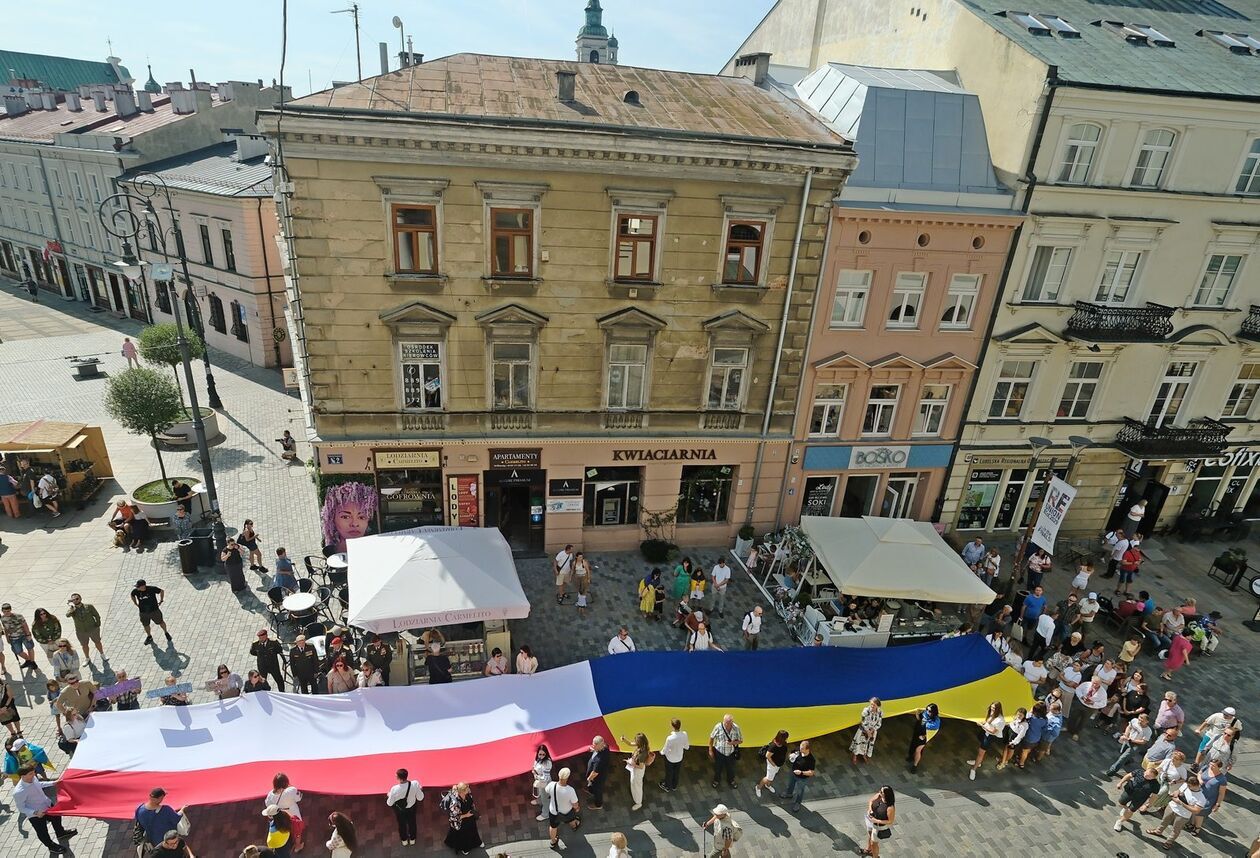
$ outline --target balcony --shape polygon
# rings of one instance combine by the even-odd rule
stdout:
[[[1176,308],[1149,302],[1143,307],[1129,307],[1101,305],[1077,301],[1075,311],[1067,322],[1067,334],[1092,341],[1107,342],[1162,342],[1173,332],[1172,316]]]
[[[1163,457],[1184,458],[1217,455],[1224,451],[1228,443],[1228,436],[1233,427],[1209,418],[1192,419],[1186,426],[1165,425],[1157,427],[1131,418],[1126,418],[1116,437],[1116,445],[1123,451],[1138,459]]]
[[[606,411],[603,415],[603,424],[605,429],[614,430],[637,430],[643,428],[645,421],[645,413],[637,411]]]
[[[1240,338],[1256,342],[1260,342],[1260,305],[1250,305],[1248,316],[1243,321],[1238,335]]]
[[[434,412],[402,414],[399,419],[401,432],[443,432],[446,427],[446,413],[439,411]]]
[[[703,413],[702,420],[702,428],[708,430],[737,430],[741,428],[743,419],[743,413],[735,411],[711,411]]]
[[[534,424],[534,412],[518,411],[496,411],[490,413],[490,429],[494,431],[519,431],[532,429]]]

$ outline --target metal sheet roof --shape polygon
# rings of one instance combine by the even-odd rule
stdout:
[[[127,181],[142,175],[158,175],[171,188],[216,195],[240,197],[269,197],[274,191],[271,167],[265,164],[263,155],[243,161],[235,159],[236,145],[229,142],[201,149],[127,172],[121,179]]]
[[[605,126],[630,132],[675,131],[718,137],[745,137],[771,141],[847,147],[847,143],[788,97],[773,88],[760,88],[745,78],[603,64],[594,64],[460,53],[289,102],[285,109],[299,111],[306,107],[368,110],[392,113],[429,114]],[[576,76],[574,102],[562,102],[557,98],[557,71],[572,71]],[[637,105],[623,100],[630,89],[639,94]]]
[[[55,56],[0,50],[0,74],[6,79],[34,79],[51,88],[66,91],[75,90],[78,86],[88,84],[113,84],[121,82],[110,63]],[[126,74],[130,76],[125,67],[121,67]]]
[[[1031,8],[1015,0],[958,0],[963,7],[1044,62],[1058,67],[1059,78],[1067,81],[1125,88],[1260,97],[1260,55],[1235,53],[1197,33],[1204,31],[1239,32],[1260,38],[1260,0],[1108,0],[1044,0]],[[1007,10],[1058,15],[1081,32],[1078,38],[1045,32],[1036,35],[1006,14]],[[1126,38],[1095,22],[1109,21],[1151,26],[1176,43],[1172,46],[1158,46]]]

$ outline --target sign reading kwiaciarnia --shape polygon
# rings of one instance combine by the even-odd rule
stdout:
[[[1032,542],[1052,554],[1054,553],[1054,542],[1061,525],[1076,494],[1076,490],[1070,485],[1057,477],[1053,476],[1032,533]]]

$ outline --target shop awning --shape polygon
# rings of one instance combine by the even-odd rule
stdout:
[[[880,517],[845,518],[804,516],[801,525],[817,558],[837,588],[846,595],[919,600],[966,604],[990,604],[996,594],[978,578],[929,523]]]
[[[430,626],[527,617],[531,608],[522,588],[508,543],[496,528],[464,528],[424,527],[349,540],[348,550],[350,595],[348,624],[373,632],[394,631]]]

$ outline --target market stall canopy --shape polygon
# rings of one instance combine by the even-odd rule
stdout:
[[[800,524],[816,556],[838,589],[848,595],[968,604],[990,604],[996,594],[978,578],[928,522],[878,517],[847,518],[803,516]]]
[[[507,542],[497,528],[464,528],[424,527],[353,539],[348,542],[350,598],[348,624],[373,632],[395,631],[429,626],[528,617],[530,609]]]
[[[0,447],[7,451],[46,451],[70,445],[85,428],[87,424],[40,420],[0,425]]]

